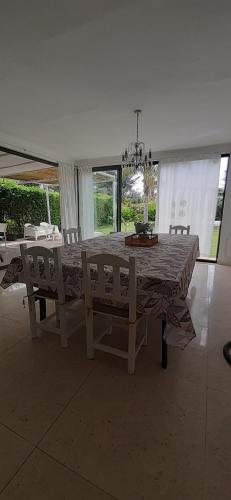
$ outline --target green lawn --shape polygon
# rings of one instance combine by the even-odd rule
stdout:
[[[211,245],[210,258],[216,258],[217,249],[219,233],[219,226],[214,226]],[[124,232],[130,232],[134,230],[134,223],[133,221],[129,221],[129,222],[121,224],[121,231]],[[105,234],[109,234],[112,230],[112,226],[110,225],[108,225],[98,226],[96,232],[98,233]]]
[[[126,223],[121,223],[121,231],[124,232],[130,232],[135,230],[134,227],[134,222],[132,221],[130,221],[125,224]],[[112,230],[112,225],[101,225],[103,226],[99,226],[96,228],[96,232],[104,234],[109,234]]]
[[[219,235],[219,226],[214,226],[213,232],[211,245],[210,256],[212,258],[216,258],[217,250],[218,241]]]

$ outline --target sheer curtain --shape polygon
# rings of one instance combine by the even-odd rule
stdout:
[[[82,234],[83,239],[93,238],[94,234],[94,204],[93,181],[93,175],[91,167],[78,167],[79,189],[79,207],[80,223]]]
[[[61,221],[62,229],[65,228],[78,227],[78,214],[77,191],[77,170],[75,166],[69,165],[60,164],[58,168],[58,172],[60,191],[60,197],[61,205],[60,203],[61,213]]]
[[[168,233],[170,224],[175,225],[191,225],[190,233],[199,235],[200,252],[201,256],[209,257],[216,210],[219,182],[220,160],[219,154],[212,157],[195,160],[175,161],[173,160],[161,161],[159,170],[158,231]]]

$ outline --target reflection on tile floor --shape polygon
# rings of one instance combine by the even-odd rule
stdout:
[[[149,335],[149,345],[143,349],[138,357],[135,376],[127,376],[125,362],[99,352],[93,362],[85,359],[84,330],[70,340],[70,348],[61,350],[57,336],[45,335],[38,341],[31,342],[28,335],[28,315],[22,304],[25,286],[16,285],[0,293],[0,499],[70,499],[167,500],[214,500],[230,498],[231,482],[231,367],[225,361],[222,354],[223,344],[231,339],[231,268],[211,264],[197,263],[189,290],[188,301],[197,336],[184,351],[169,347],[169,365],[166,371],[161,370],[159,362],[160,348],[159,322],[153,319]]]

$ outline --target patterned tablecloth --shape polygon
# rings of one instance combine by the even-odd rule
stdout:
[[[125,246],[123,233],[117,233],[109,236],[104,236],[86,240],[81,243],[61,247],[63,274],[66,294],[71,296],[80,297],[82,293],[81,251],[86,250],[88,254],[101,253],[112,253],[127,259],[131,255],[136,257],[137,289],[137,308],[139,312],[150,313],[166,321],[165,339],[168,344],[183,348],[196,336],[186,301],[188,289],[196,259],[199,254],[199,241],[198,236],[188,236],[159,234],[159,244],[149,248],[136,248]],[[2,281],[1,285],[4,289],[16,282],[23,282],[21,257],[15,257],[8,267]],[[126,280],[126,270],[120,280],[125,294],[128,287],[128,280]],[[109,284],[111,275],[108,270],[107,277]]]

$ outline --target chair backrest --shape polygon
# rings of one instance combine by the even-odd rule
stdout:
[[[28,292],[30,295],[35,287],[45,290],[57,291],[59,302],[64,304],[65,300],[65,295],[62,270],[60,247],[50,249],[40,246],[34,246],[27,248],[27,244],[21,244],[20,249],[22,258],[23,266],[24,279],[27,286]]]
[[[111,254],[98,254],[88,257],[87,256],[85,251],[81,251],[82,261],[83,281],[83,285],[86,307],[92,307],[92,298],[110,299],[114,303],[119,303],[117,302],[128,304],[129,308],[129,322],[136,322],[136,280],[135,257],[131,257],[127,260]],[[120,272],[121,268],[128,269],[128,292],[126,296],[121,294],[121,274]],[[93,290],[91,281],[92,279],[90,266],[96,266],[96,284]],[[105,270],[105,266],[111,268],[110,272],[114,281],[108,282],[106,274],[109,269]]]
[[[169,228],[169,234],[179,234],[183,235],[185,232],[188,236],[190,233],[190,226],[184,226],[178,225],[174,226],[170,225]]]
[[[63,233],[64,243],[66,245],[70,244],[75,243],[81,242],[82,240],[81,228],[79,227],[77,228],[63,229]]]

